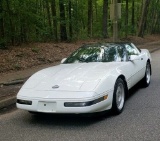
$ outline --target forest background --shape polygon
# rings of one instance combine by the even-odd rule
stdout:
[[[73,50],[81,44],[86,43],[88,39],[94,41],[101,40],[112,41],[111,37],[113,36],[113,22],[111,19],[110,14],[111,10],[110,5],[113,1],[111,0],[0,0],[0,73],[13,70],[17,70],[26,68],[40,64],[47,63],[52,63],[61,59],[59,58],[65,57]],[[121,18],[118,19],[118,34],[119,40],[130,40],[131,37],[136,37],[140,39],[147,35],[156,35],[160,33],[160,0],[117,0],[118,3],[121,3]],[[80,41],[83,41],[77,44],[75,44]]]

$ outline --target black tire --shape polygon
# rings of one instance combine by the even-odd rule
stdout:
[[[118,78],[115,84],[114,89],[113,98],[112,107],[112,111],[115,112],[113,113],[117,115],[119,114],[123,111],[125,103],[125,99],[126,93],[125,85],[124,81],[120,78]]]
[[[39,113],[38,112],[28,111],[30,114],[34,115],[38,115]]]
[[[147,62],[146,67],[145,75],[143,79],[142,80],[143,85],[144,87],[148,87],[150,85],[151,77],[151,67],[150,62]]]

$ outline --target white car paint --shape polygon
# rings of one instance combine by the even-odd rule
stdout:
[[[84,63],[62,64],[42,70],[36,73],[28,79],[19,92],[17,96],[17,99],[27,100],[32,101],[32,105],[26,105],[17,103],[17,107],[25,110],[37,112],[52,113],[90,113],[104,111],[112,108],[112,104],[114,87],[116,80],[122,74],[125,78],[128,88],[129,89],[135,85],[139,81],[145,76],[146,63],[149,58],[151,60],[148,50],[142,50],[141,54],[139,55],[137,59],[131,61],[121,62],[102,62]],[[93,105],[84,107],[64,107],[64,102],[80,102],[91,101],[106,95],[109,97],[105,100]]]

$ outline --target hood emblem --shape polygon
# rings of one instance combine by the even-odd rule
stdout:
[[[57,85],[52,86],[53,89],[56,89],[60,87]]]

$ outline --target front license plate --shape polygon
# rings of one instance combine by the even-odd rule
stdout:
[[[41,112],[56,112],[56,102],[47,102],[39,101],[38,104],[38,111]]]

